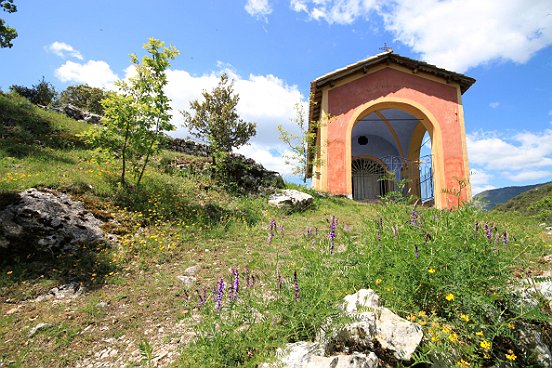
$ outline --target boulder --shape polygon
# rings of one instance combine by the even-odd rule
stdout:
[[[78,107],[71,104],[67,104],[63,109],[66,115],[76,120],[80,120],[84,119],[84,112],[79,108]]]
[[[99,124],[102,118],[100,115],[88,112],[84,112],[83,115],[83,120],[89,123],[94,124]]]
[[[309,207],[313,202],[313,197],[306,193],[295,190],[289,189],[276,194],[273,194],[270,198],[268,203],[279,208],[288,207],[295,209],[303,209]]]
[[[104,223],[94,217],[90,212],[86,211],[82,203],[73,200],[66,194],[55,191],[43,191],[32,188],[17,195],[15,200],[0,211],[0,250],[5,249],[12,251],[16,251],[21,248],[31,248],[35,250],[53,252],[61,250],[76,250],[80,244],[86,244],[104,240],[104,234],[100,227]]]

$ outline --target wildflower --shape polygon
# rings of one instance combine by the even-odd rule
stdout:
[[[492,226],[489,226],[486,222],[484,225],[485,235],[490,243],[491,239],[492,241]]]
[[[407,320],[412,322],[416,321],[416,316],[412,314],[409,314],[406,318]]]
[[[280,238],[282,238],[283,240],[284,236],[284,225],[280,225],[279,227],[280,231]]]
[[[487,351],[488,350],[490,350],[492,345],[489,341],[485,340],[484,340],[480,342],[480,347]]]
[[[466,322],[469,322],[470,321],[470,317],[469,316],[465,314],[461,314],[460,318]]]
[[[382,279],[381,278],[377,278],[375,281],[375,282],[376,285],[380,285],[382,283]]]
[[[233,289],[233,294],[232,299],[235,300],[236,300],[238,295],[239,289],[239,273],[237,269],[233,269],[234,278]]]
[[[11,271],[7,271],[7,273],[6,273],[8,276],[13,274],[13,271],[9,270]]]
[[[436,269],[432,267],[431,267],[429,268],[428,269],[428,273],[433,274],[436,272]]]
[[[506,359],[510,361],[514,361],[518,358],[517,357],[512,350],[508,350],[508,354],[505,354]]]
[[[294,300],[297,301],[299,300],[299,287],[298,282],[297,271],[294,271]]]
[[[484,335],[483,331],[479,331],[475,333],[476,336],[480,336],[480,337],[484,336]]]
[[[478,232],[479,228],[479,222],[475,222],[474,227],[474,232],[475,236],[473,236],[477,239]]]
[[[272,233],[276,232],[277,226],[275,219],[274,218],[270,221],[269,226],[269,231]]]
[[[331,218],[330,227],[329,237],[330,241],[330,255],[333,254],[334,244],[334,240],[336,236],[335,230],[336,230],[337,221],[335,217],[332,214]]]
[[[514,329],[515,327],[514,323],[511,322],[507,324],[507,327],[510,329]]]
[[[466,361],[462,359],[456,363],[457,366],[463,368],[469,368],[470,366],[470,364]]]
[[[311,227],[307,227],[305,230],[305,236],[307,240],[311,237],[313,230]]]
[[[411,216],[410,224],[412,225],[416,225],[418,217],[419,217],[418,213],[415,211],[415,207],[412,211]]]
[[[428,317],[427,316],[426,312],[422,310],[423,311],[418,312],[418,316],[421,317],[426,318],[424,317]]]
[[[503,245],[508,245],[508,235],[506,231],[505,230],[502,234],[502,239]]]
[[[458,335],[455,333],[453,333],[449,335],[448,338],[452,343],[458,343]]]
[[[270,244],[271,244],[272,240],[274,236],[274,234],[273,233],[269,233],[267,240],[267,243]]]
[[[455,297],[454,294],[450,293],[446,295],[445,298],[448,301],[453,301]]]
[[[217,296],[216,305],[217,312],[220,312],[222,299],[224,294],[225,284],[225,283],[222,277],[220,277],[218,284]]]

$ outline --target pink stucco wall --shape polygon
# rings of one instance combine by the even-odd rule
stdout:
[[[328,111],[332,119],[328,127],[327,164],[327,187],[329,192],[336,194],[348,194],[347,189],[345,160],[346,156],[347,126],[359,106],[381,97],[393,97],[407,99],[421,104],[434,116],[441,128],[442,134],[442,148],[445,172],[445,188],[457,188],[458,184],[455,178],[467,178],[464,166],[465,161],[462,143],[463,128],[459,120],[459,109],[457,97],[457,91],[455,87],[424,78],[418,75],[390,68],[386,68],[328,91]]]

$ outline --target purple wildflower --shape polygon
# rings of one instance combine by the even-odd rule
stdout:
[[[502,239],[503,245],[508,245],[509,239],[508,240],[508,235],[506,231],[505,230],[502,234]]]
[[[232,299],[234,302],[237,298],[239,290],[239,273],[237,269],[233,269],[234,278],[233,287],[233,292]]]
[[[474,238],[477,239],[478,232],[479,228],[479,222],[475,222],[474,227]]]
[[[280,225],[279,227],[280,233],[280,238],[283,239],[284,237],[284,225]]]
[[[383,230],[383,219],[381,214],[377,214],[379,215],[379,226],[380,230]]]
[[[379,229],[378,228],[377,235],[377,239],[378,243],[381,242],[381,233]]]
[[[332,214],[331,219],[329,236],[330,244],[330,255],[334,254],[333,253],[334,246],[334,242],[336,235],[335,231],[336,229],[337,221],[336,219]]]
[[[222,277],[220,277],[218,284],[217,296],[216,305],[217,312],[220,312],[222,299],[224,294],[225,284],[225,283]]]
[[[427,232],[426,231],[424,238],[424,245],[427,246],[428,242],[428,241],[432,239],[431,235]]]
[[[267,243],[270,244],[271,244],[272,240],[274,236],[274,234],[273,233],[269,233],[267,239]]]
[[[417,224],[417,220],[419,216],[417,212],[415,211],[415,207],[412,211],[411,216],[410,224],[414,226],[415,225]]]
[[[203,297],[202,296],[199,290],[196,289],[196,292],[198,297],[198,301],[197,308],[200,309],[205,304],[206,300],[206,291],[204,288]]]
[[[297,272],[295,269],[294,274],[294,300],[297,301],[299,300],[299,288],[298,281]]]
[[[274,220],[273,218],[269,224],[269,231],[272,233],[276,232],[277,228],[277,225],[275,219]]]
[[[489,226],[486,222],[484,225],[485,235],[489,242],[492,240],[492,226]]]

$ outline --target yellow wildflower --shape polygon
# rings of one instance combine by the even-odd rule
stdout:
[[[485,340],[484,340],[480,342],[480,346],[485,350],[490,350],[492,345],[489,341]]]
[[[446,295],[445,299],[448,301],[453,301],[455,297],[454,294],[450,293]]]
[[[508,350],[508,354],[505,354],[506,359],[511,361],[515,361],[517,358],[517,357],[513,352],[512,350]]]
[[[406,318],[407,320],[412,322],[416,321],[416,316],[412,314],[409,314]]]
[[[375,280],[375,284],[378,285],[380,285],[382,283],[382,279],[378,278]]]
[[[477,336],[484,336],[484,335],[483,331],[479,331],[474,334]]]
[[[453,333],[449,335],[448,338],[452,343],[458,343],[458,335],[455,333]]]
[[[462,359],[459,361],[458,361],[456,365],[462,368],[469,368],[470,366],[470,364],[466,361]]]
[[[470,321],[470,317],[469,316],[465,314],[461,314],[460,318],[466,322],[469,322]]]
[[[515,327],[514,323],[511,322],[507,324],[507,327],[510,329],[514,329]]]
[[[431,267],[428,269],[428,271],[430,274],[434,274],[436,272],[435,268]]]
[[[9,275],[13,274],[13,271],[7,271],[7,275]]]

